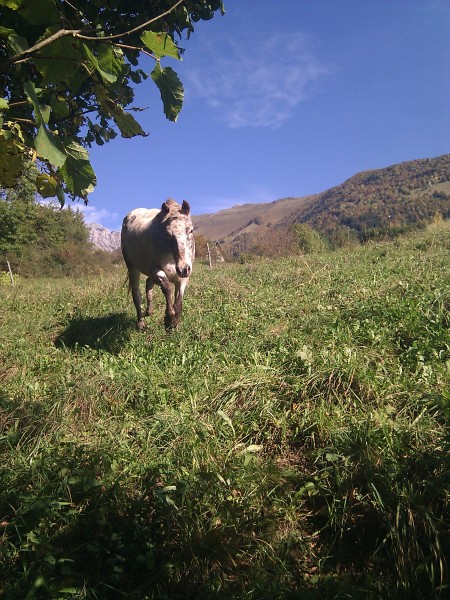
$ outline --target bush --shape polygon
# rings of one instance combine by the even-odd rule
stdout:
[[[325,236],[307,225],[303,224],[294,224],[293,229],[294,233],[297,237],[298,247],[300,251],[306,254],[317,252],[322,252],[329,248],[329,243]]]

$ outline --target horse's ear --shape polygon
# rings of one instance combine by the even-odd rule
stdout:
[[[168,202],[164,202],[161,207],[161,213],[162,211],[163,215],[167,215],[169,213],[170,209],[167,203]]]
[[[182,205],[181,209],[181,213],[188,215],[190,214],[190,207],[189,203],[185,200],[184,199]]]

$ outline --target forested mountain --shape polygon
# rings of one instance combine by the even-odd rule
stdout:
[[[220,241],[236,252],[247,251],[259,246],[264,239],[281,239],[280,229],[287,231],[295,224],[307,225],[319,232],[335,238],[345,236],[360,241],[385,235],[394,235],[408,229],[427,224],[436,218],[450,218],[450,154],[434,158],[420,159],[393,165],[385,168],[358,173],[340,185],[313,196],[283,199],[267,204],[244,204],[209,215],[201,215],[193,218],[196,233],[211,239]]]
[[[346,226],[354,230],[363,238],[369,231],[400,228],[411,225],[428,223],[438,215],[446,219],[450,217],[450,154],[435,158],[416,160],[394,165],[386,168],[358,173],[340,185],[320,194],[314,203],[286,217],[283,224],[298,223],[307,224],[320,231],[327,232],[339,226]]]

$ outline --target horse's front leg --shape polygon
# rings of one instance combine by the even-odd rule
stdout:
[[[154,279],[160,287],[165,297],[166,302],[166,306],[165,319],[164,321],[166,329],[169,330],[177,326],[176,317],[174,306],[172,302],[172,291],[170,282],[162,269],[155,275]]]
[[[179,278],[175,285],[175,300],[174,304],[175,316],[176,324],[178,325],[180,321],[182,312],[183,300],[185,289],[189,281],[189,276],[184,278]]]

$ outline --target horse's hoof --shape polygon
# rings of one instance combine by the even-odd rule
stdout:
[[[144,320],[142,319],[137,323],[136,327],[138,331],[142,331],[144,330],[146,326]]]

